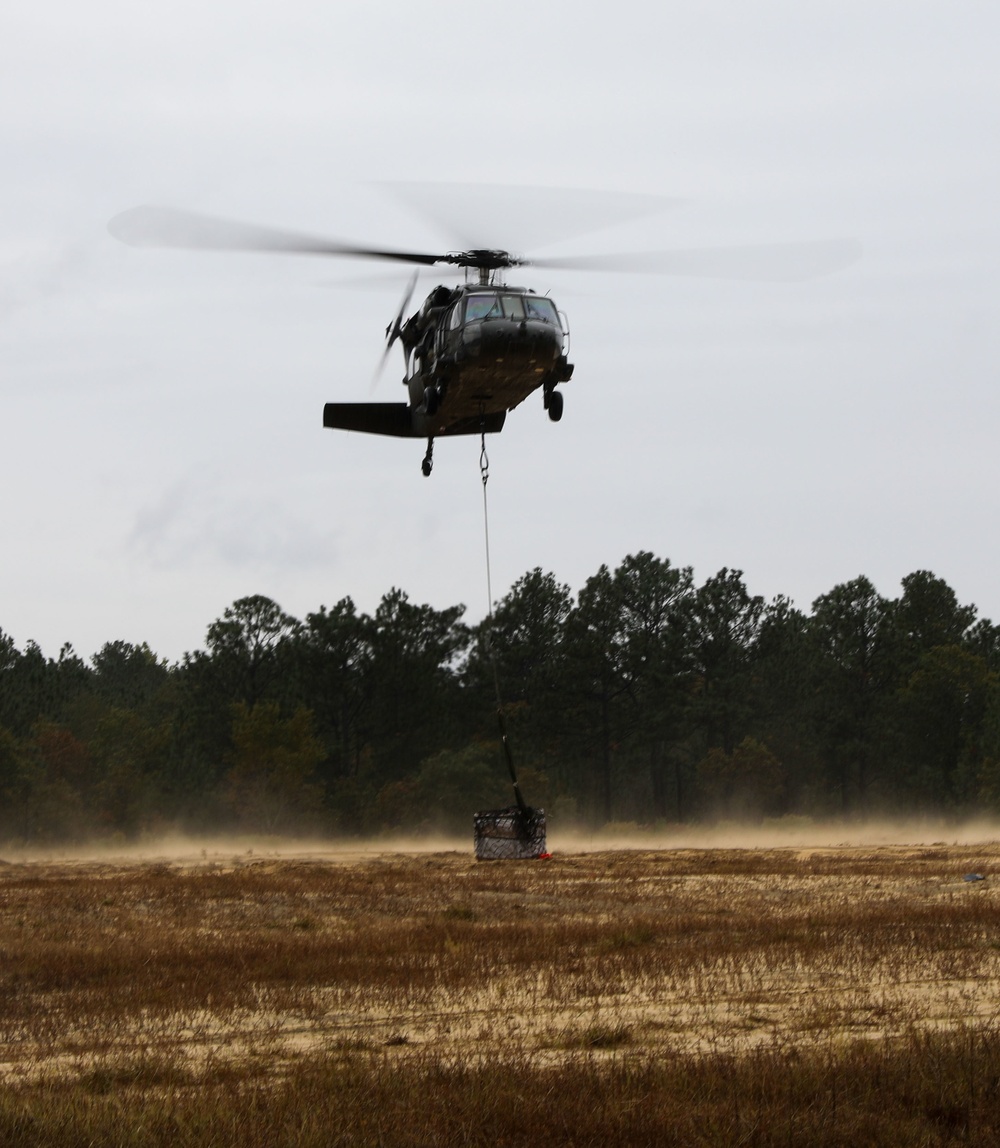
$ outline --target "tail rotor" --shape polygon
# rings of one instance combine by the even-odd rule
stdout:
[[[409,280],[395,319],[386,327],[386,345],[372,382],[372,389],[374,389],[384,371],[387,362],[393,345],[402,335],[402,329],[403,319],[412,297],[419,277],[419,271],[415,271]]]

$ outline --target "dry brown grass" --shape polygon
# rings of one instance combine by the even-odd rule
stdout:
[[[608,1143],[913,1144],[986,1139],[1000,1104],[1000,899],[993,887],[1000,847],[939,847],[638,851],[556,856],[552,861],[478,865],[464,853],[277,859],[244,855],[165,862],[29,862],[0,866],[0,1142],[32,1144]],[[969,870],[988,875],[982,883],[963,882]]]

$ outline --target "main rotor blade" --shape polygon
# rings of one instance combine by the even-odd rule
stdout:
[[[109,222],[108,229],[112,236],[131,246],[258,252],[278,252],[300,254],[372,258],[431,265],[445,259],[440,255],[355,246],[341,241],[259,226],[175,209],[150,206],[139,206],[119,214]]]
[[[712,249],[683,249],[674,251],[644,252],[573,257],[532,259],[526,261],[532,266],[548,269],[648,273],[754,281],[799,281],[835,272],[855,263],[862,255],[862,245],[855,240],[841,239],[727,247]]]
[[[378,185],[437,225],[445,236],[454,237],[465,250],[491,248],[524,252],[677,207],[685,201],[646,194],[585,189],[483,184],[386,182]]]
[[[398,295],[399,287],[399,273],[394,269],[386,268],[381,271],[366,275],[346,275],[335,278],[323,278],[315,281],[315,285],[329,289],[357,291],[358,290],[383,292]],[[425,282],[453,278],[455,273],[445,270],[436,270],[433,266],[416,268],[416,272]]]

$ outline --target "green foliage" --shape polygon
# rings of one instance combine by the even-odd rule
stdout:
[[[955,645],[941,645],[926,649],[900,693],[900,724],[908,770],[903,782],[918,804],[957,808],[966,805],[978,796],[982,757],[980,746],[986,710],[994,684],[982,658]]]
[[[897,633],[893,629],[893,605],[881,596],[867,578],[861,577],[836,587],[815,601],[809,628],[818,654],[812,670],[815,687],[813,715],[827,767],[827,779],[841,813],[866,808],[872,781],[885,766],[884,753],[887,743],[887,711],[899,680]]]
[[[58,660],[46,659],[38,645],[29,641],[23,652],[17,651],[9,637],[0,633],[0,723],[19,736],[24,736],[38,719],[61,717],[68,703],[90,688],[88,669],[68,644],[61,649]]]
[[[494,664],[502,686],[504,702],[526,703],[533,720],[522,722],[525,732],[532,730],[540,736],[547,727],[546,718],[561,674],[562,646],[565,623],[573,604],[568,586],[558,583],[553,575],[536,567],[519,578],[508,593],[496,605],[490,618],[485,619],[472,633],[472,644],[465,672],[465,681],[491,703],[495,695]]]
[[[702,785],[705,810],[711,815],[731,819],[759,820],[766,816],[777,816],[783,812],[787,789],[787,774],[781,763],[768,747],[748,736],[730,752],[718,747],[711,749],[697,766],[697,773]]]
[[[133,710],[148,705],[164,686],[168,676],[168,667],[153,652],[145,642],[138,646],[122,641],[108,642],[91,659],[94,672],[94,691],[112,705]]]
[[[908,575],[902,580],[903,594],[895,606],[893,620],[895,629],[902,641],[902,654],[904,662],[911,662],[938,647],[959,645],[973,625],[977,611],[974,606],[961,607],[954,592],[943,580],[926,571],[918,571]]]
[[[369,639],[370,619],[358,615],[353,601],[348,597],[341,600],[329,611],[324,605],[315,613],[308,614],[295,639],[293,667],[297,697],[314,713],[318,732],[327,750],[327,778],[357,777],[360,770],[364,747],[363,727],[366,701],[365,668],[369,663]]]
[[[18,739],[6,727],[0,726],[0,834],[7,837],[18,836],[18,819],[16,811],[24,797],[25,768],[24,752]]]
[[[509,782],[505,782],[504,772],[495,745],[474,743],[456,751],[441,751],[426,760],[412,779],[390,783],[378,795],[377,806],[383,827],[471,835],[472,814],[481,809],[512,805],[513,798]]]
[[[40,720],[33,728],[29,737],[21,742],[21,768],[15,836],[27,840],[76,840],[86,835],[90,819],[86,796],[93,782],[90,754],[86,746],[68,730],[53,722]]]
[[[283,612],[276,603],[262,595],[255,595],[238,600],[224,611],[223,617],[210,625],[207,633],[208,657],[219,686],[232,701],[240,701],[251,707],[270,694],[279,679],[283,666],[282,655],[298,628],[296,620]]]
[[[739,570],[724,569],[697,586],[689,569],[642,550],[588,578],[576,598],[554,575],[536,568],[523,574],[497,603],[492,619],[469,628],[461,605],[437,609],[392,588],[368,616],[348,597],[296,620],[261,594],[238,599],[207,627],[205,647],[168,666],[145,644],[109,641],[86,663],[68,645],[50,659],[31,641],[21,650],[0,630],[0,835],[26,840],[146,834],[164,826],[206,830],[221,824],[270,832],[322,827],[341,833],[424,828],[466,833],[474,809],[509,803],[509,782],[498,749],[497,694],[525,797],[580,824],[680,822],[695,816],[856,815],[903,810],[968,814],[1000,808],[1000,630],[927,570],[907,575],[893,600],[860,576],[817,598],[808,614],[781,597],[769,603],[750,593]]]
[[[394,589],[383,596],[373,618],[366,622],[367,644],[362,666],[365,704],[365,737],[372,750],[374,771],[380,781],[411,773],[424,758],[452,740],[457,727],[456,710],[459,698],[458,667],[469,640],[468,629],[460,622],[465,608],[460,605],[438,611],[428,605],[415,605],[402,590]]]
[[[164,798],[165,777],[168,767],[170,744],[170,727],[165,724],[152,724],[133,710],[111,707],[99,721],[88,744],[95,781],[95,804],[104,823],[129,836],[161,827],[167,819]]]
[[[710,744],[720,744],[726,751],[731,751],[737,739],[749,723],[752,710],[749,704],[749,677],[765,606],[763,598],[749,595],[740,572],[724,568],[697,590],[693,603],[692,648],[698,684],[695,702],[699,725],[706,735]]]
[[[226,799],[241,829],[273,834],[315,827],[323,796],[315,778],[315,769],[324,756],[323,746],[314,735],[313,715],[301,706],[289,718],[282,718],[276,703],[262,702],[251,708],[241,701],[232,707],[232,749],[228,756],[229,771],[226,777]]]

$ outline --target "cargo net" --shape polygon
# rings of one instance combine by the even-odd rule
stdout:
[[[474,832],[475,854],[477,860],[533,859],[546,855],[546,822],[544,810],[527,807],[521,808],[515,805],[504,809],[482,811],[474,814]]]

